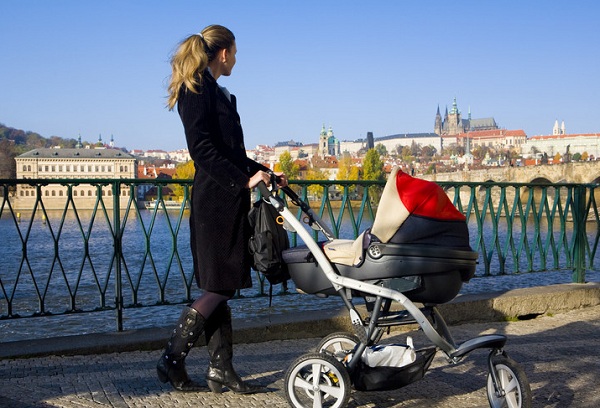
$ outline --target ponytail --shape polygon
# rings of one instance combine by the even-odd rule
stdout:
[[[235,43],[235,38],[232,32],[228,29],[222,26],[216,25],[212,25],[207,27],[198,34],[194,34],[188,37],[180,43],[177,49],[171,58],[172,73],[168,87],[168,92],[167,107],[171,110],[175,107],[183,84],[191,92],[197,93],[196,87],[201,83],[203,73],[220,49],[228,49]]]

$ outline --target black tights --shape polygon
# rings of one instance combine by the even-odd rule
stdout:
[[[192,303],[191,307],[201,314],[206,320],[222,302],[226,302],[234,296],[235,292],[234,289],[230,291],[223,291],[213,292],[205,291]]]

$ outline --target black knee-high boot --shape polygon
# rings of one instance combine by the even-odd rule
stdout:
[[[196,341],[203,332],[205,327],[205,318],[193,308],[186,307],[183,311],[172,333],[165,350],[162,355],[157,364],[157,372],[159,380],[165,384],[168,380],[176,390],[183,391],[200,391],[207,389],[189,378],[185,366],[185,359]]]
[[[266,390],[263,386],[253,385],[243,381],[235,371],[232,365],[233,349],[233,334],[231,320],[231,310],[227,304],[223,303],[213,313],[207,322],[205,334],[210,358],[210,362],[206,378],[210,390],[215,393],[221,393],[224,386],[237,393],[244,394],[248,394],[265,391]]]

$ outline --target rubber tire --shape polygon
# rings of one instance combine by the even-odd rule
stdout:
[[[316,349],[317,353],[324,353],[333,356],[339,361],[343,361],[346,356],[351,353],[360,342],[359,337],[347,332],[336,332],[328,335],[321,340]]]
[[[530,408],[532,405],[532,395],[529,382],[524,371],[518,363],[506,356],[500,354],[492,357],[492,364],[500,381],[503,388],[505,388],[506,395],[502,397],[497,397],[495,391],[491,373],[488,374],[487,385],[487,390],[488,400],[491,408]]]
[[[286,373],[284,383],[286,398],[290,406],[297,408],[305,408],[320,407],[337,408],[346,406],[349,400],[351,391],[351,382],[350,377],[344,365],[332,356],[324,353],[308,353],[297,358],[288,369]],[[318,384],[314,384],[313,372],[314,368],[319,370]],[[315,404],[315,398],[317,394],[321,400],[320,404]],[[318,394],[314,391],[317,387]]]

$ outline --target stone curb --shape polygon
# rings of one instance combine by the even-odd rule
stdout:
[[[585,284],[564,284],[512,290],[505,292],[460,296],[448,303],[437,306],[447,323],[451,325],[471,322],[496,321],[533,318],[539,315],[559,313],[586,307],[600,305],[600,283],[587,283]],[[158,350],[163,348],[171,327],[164,327],[104,333],[0,343],[0,359],[37,357],[53,355],[79,355],[146,350]],[[248,343],[305,338],[322,337],[335,331],[353,331],[346,308],[308,313],[296,312],[278,316],[259,317],[243,321],[234,319],[234,342],[239,343]],[[408,330],[404,326],[396,330]]]

